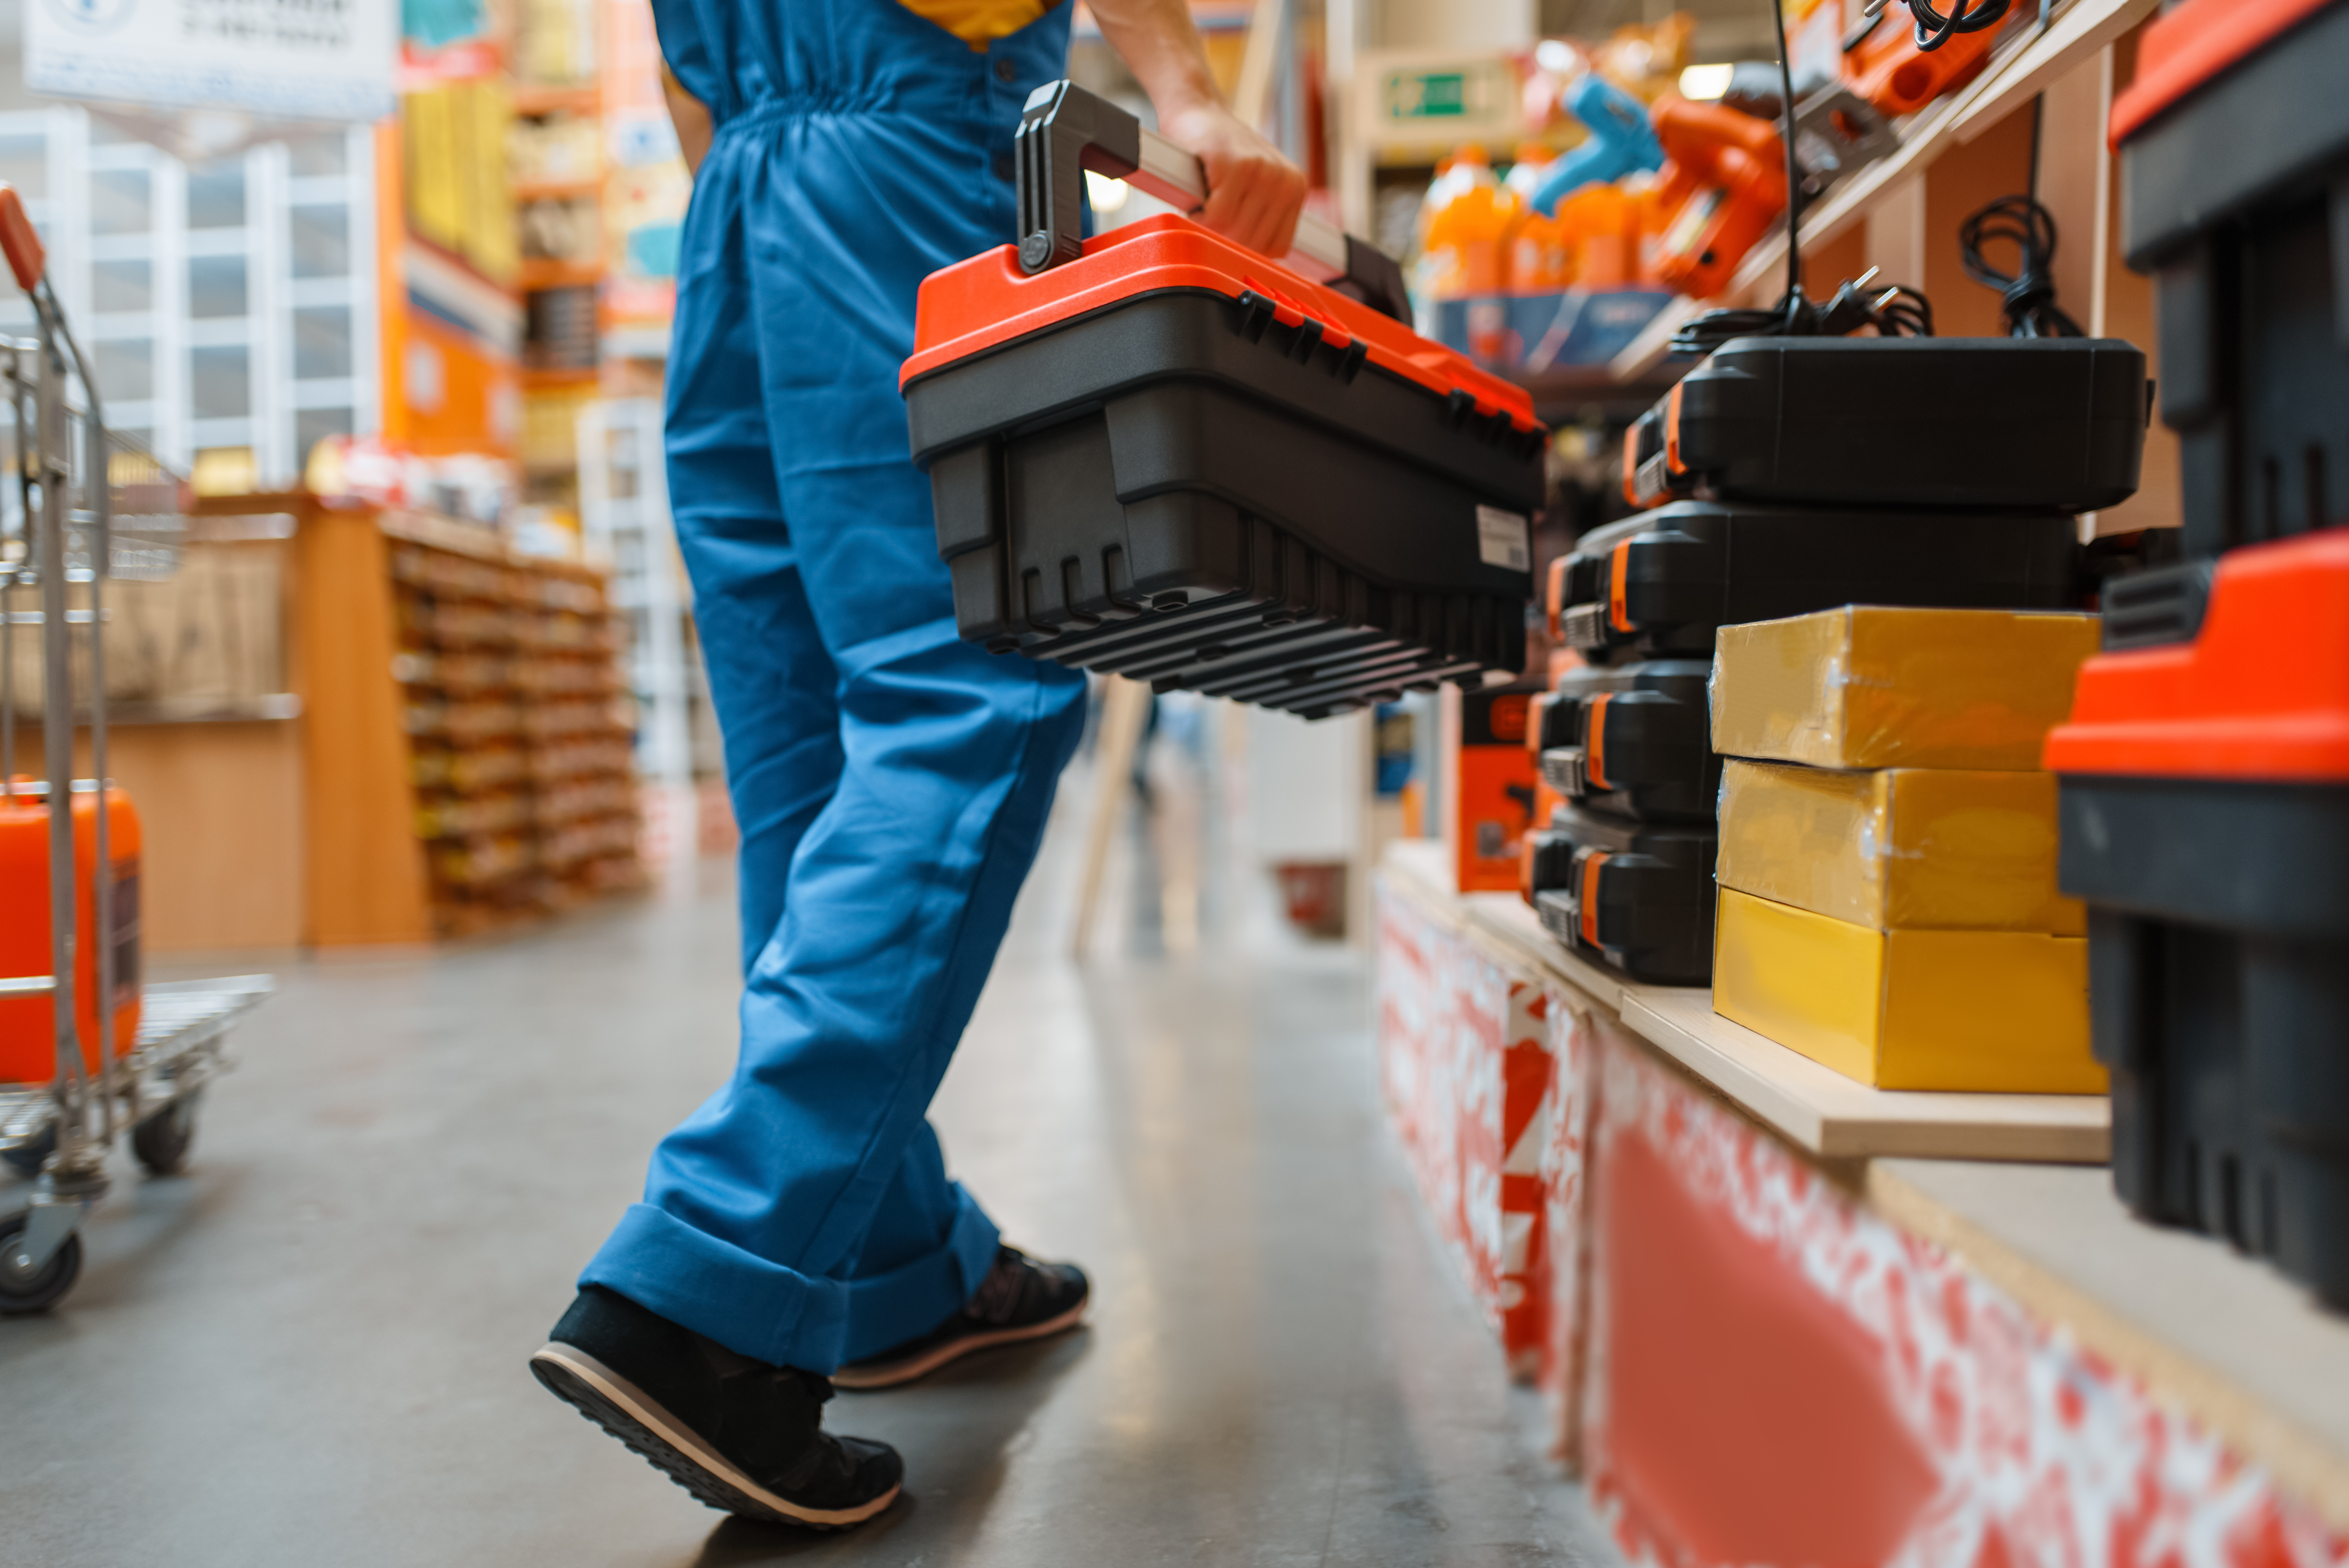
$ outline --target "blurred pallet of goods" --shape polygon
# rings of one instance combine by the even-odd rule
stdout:
[[[231,517],[278,519],[290,543],[283,600],[292,701],[298,705],[295,799],[274,832],[295,838],[290,927],[277,940],[319,945],[410,942],[499,929],[642,885],[632,707],[621,665],[626,634],[600,568],[513,552],[497,530],[429,514],[369,507],[330,508],[305,492],[206,499],[199,526],[217,527]]]

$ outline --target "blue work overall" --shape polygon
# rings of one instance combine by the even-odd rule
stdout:
[[[916,293],[924,275],[1012,238],[1011,134],[1027,95],[1064,73],[1070,5],[979,51],[891,0],[654,0],[659,38],[671,70],[716,122],[684,228],[667,391],[667,472],[741,835],[740,916],[747,974],[734,1077],[657,1147],[644,1191],[582,1275],[746,1356],[822,1373],[929,1331],[967,1300],[993,1263],[998,1229],[946,1170],[926,1111],[979,995],[1082,722],[1082,676],[1054,665],[990,655],[958,639],[926,477],[912,466],[897,368],[912,349]]]

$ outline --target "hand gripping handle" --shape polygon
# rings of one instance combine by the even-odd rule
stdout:
[[[1032,276],[1081,254],[1082,174],[1088,170],[1127,182],[1184,211],[1195,211],[1206,202],[1209,188],[1199,160],[1143,127],[1134,116],[1065,79],[1038,88],[1025,105],[1015,141],[1019,263]],[[1400,321],[1410,322],[1412,312],[1398,263],[1378,248],[1308,211],[1299,217],[1291,254],[1309,258],[1331,275],[1331,285]]]

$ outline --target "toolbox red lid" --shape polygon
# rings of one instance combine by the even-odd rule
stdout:
[[[1284,326],[1308,318],[1321,323],[1323,342],[1339,348],[1360,341],[1371,364],[1444,397],[1464,392],[1485,417],[1506,414],[1519,429],[1538,428],[1528,393],[1371,307],[1261,257],[1180,214],[1161,214],[1088,239],[1081,257],[1030,276],[1020,269],[1016,247],[1007,244],[940,270],[924,280],[918,294],[915,353],[901,368],[900,386],[991,348],[1144,294],[1174,289],[1206,290],[1236,299],[1251,293],[1268,300]]]
[[[2100,655],[2082,666],[2070,721],[2050,732],[2044,766],[2060,773],[2174,778],[2349,782],[2349,530],[2337,529],[2230,552],[2220,560],[2200,631],[2192,642]]]
[[[2109,140],[2115,149],[2156,117],[2219,76],[2268,46],[2287,31],[2340,0],[2189,0],[2150,24],[2140,40],[2135,81],[2113,102]]]

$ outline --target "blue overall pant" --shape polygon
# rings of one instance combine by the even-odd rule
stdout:
[[[671,69],[716,121],[685,224],[667,393],[667,470],[741,836],[740,913],[747,974],[733,1078],[657,1148],[644,1192],[582,1274],[740,1354],[821,1373],[930,1331],[965,1302],[993,1263],[997,1227],[947,1171],[925,1114],[988,974],[1082,722],[1082,676],[1056,666],[988,654],[958,639],[926,477],[912,467],[897,368],[911,351],[916,289],[924,275],[1012,237],[1011,136],[1026,95],[1065,71],[1068,5],[980,52],[890,0],[655,0],[659,39]]]

